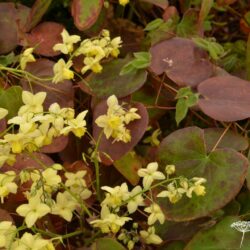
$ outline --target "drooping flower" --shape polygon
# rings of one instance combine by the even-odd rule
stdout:
[[[147,231],[144,230],[140,231],[140,235],[143,240],[146,244],[160,244],[162,243],[162,239],[157,235],[155,233],[155,228],[153,227],[149,227]]]
[[[152,203],[150,206],[150,207],[145,208],[144,211],[151,214],[149,215],[148,220],[148,225],[153,225],[157,220],[161,223],[159,224],[163,224],[165,220],[165,216],[162,211],[159,205],[155,203]]]
[[[69,60],[66,64],[65,61],[62,59],[60,59],[53,67],[54,76],[52,81],[53,83],[57,83],[63,81],[63,80],[72,79],[74,77],[74,73],[70,68],[73,64],[71,60]]]
[[[36,61],[32,53],[33,53],[34,48],[29,48],[25,50],[20,56],[20,66],[23,71],[25,69],[28,62],[34,62]]]
[[[144,198],[142,196],[142,190],[141,186],[137,186],[133,188],[133,189],[129,194],[129,200],[127,206],[128,211],[130,214],[135,212],[137,210],[138,206],[144,206]]]
[[[9,249],[9,247],[16,233],[16,226],[12,225],[12,222],[10,221],[1,221],[0,224],[0,249]]]

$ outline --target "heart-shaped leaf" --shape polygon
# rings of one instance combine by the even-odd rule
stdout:
[[[137,113],[142,117],[137,120],[130,122],[126,127],[130,130],[131,136],[131,141],[127,143],[121,142],[113,142],[113,138],[107,139],[103,133],[100,141],[98,150],[102,153],[102,159],[104,164],[108,165],[112,164],[112,160],[114,161],[119,159],[133,148],[137,144],[144,134],[147,128],[148,122],[148,114],[146,108],[140,103],[133,103],[131,106],[138,109]],[[95,124],[95,121],[99,116],[107,113],[107,108],[106,99],[97,104],[94,110],[93,115],[93,136],[95,140],[97,140],[102,130],[102,129]],[[107,158],[113,159],[111,160]]]
[[[207,250],[211,249],[222,250],[234,249],[249,250],[250,240],[246,232],[242,246],[240,247],[242,237],[242,233],[231,227],[231,224],[239,220],[239,218],[230,216],[231,217],[226,217],[215,226],[205,231],[201,231],[196,235],[193,238],[183,250],[200,250],[202,245],[202,250]]]
[[[30,82],[28,82],[24,79],[22,81],[23,88],[30,91],[30,83],[32,84],[32,89],[34,93],[38,92],[43,91],[47,92],[47,96],[44,103],[45,109],[48,109],[51,104],[56,102],[62,107],[73,107],[73,98],[74,92],[72,86],[72,82],[68,80],[64,80],[62,83],[55,84],[51,82],[53,75],[53,70],[54,62],[47,59],[38,59],[37,61],[32,63],[28,64],[26,70],[37,77],[48,79],[51,78],[51,80],[46,81],[30,79]]]
[[[104,0],[90,0],[92,1],[86,0],[73,0],[71,7],[71,13],[74,19],[75,26],[80,30],[85,30],[91,27],[97,20],[102,8]]]
[[[155,74],[159,75],[165,72],[169,78],[177,84],[181,86],[190,86],[194,87],[204,80],[212,76],[213,72],[212,64],[208,61],[206,52],[196,46],[193,41],[183,38],[173,38],[159,43],[151,47],[150,52],[152,56],[151,65],[151,69]]]
[[[219,76],[210,78],[202,82],[198,87],[198,91],[203,97],[198,101],[199,106],[204,113],[209,116],[216,120],[223,121],[228,121],[226,122],[241,120],[250,117],[250,82],[246,81],[234,76]]]
[[[22,27],[26,22],[29,14],[30,9],[24,5],[12,3],[8,2],[10,3],[0,3],[0,34],[2,34],[0,37],[0,54],[4,54],[9,52],[12,50],[17,46],[18,42],[18,29]]]
[[[52,57],[60,54],[62,52],[58,51],[54,51],[53,48],[55,44],[63,42],[62,41],[61,32],[63,31],[64,27],[64,26],[58,23],[52,22],[43,22],[37,26],[32,30],[30,34],[26,34],[24,38],[25,40],[26,41],[22,42],[30,47],[34,47],[35,48],[34,53],[45,56],[52,56]]]
[[[142,86],[145,82],[147,77],[147,73],[144,69],[129,73],[125,75],[119,75],[120,72],[124,65],[125,65],[132,59],[127,58],[125,59],[120,59],[114,60],[104,65],[102,73],[98,74],[92,74],[88,80],[88,86],[83,83],[80,83],[80,86],[83,85],[82,87],[83,91],[87,86],[90,90],[93,96],[94,95],[100,98],[105,98],[110,96],[114,94],[118,97],[124,97],[134,92]]]
[[[188,178],[195,177],[201,177],[206,178],[207,182],[205,185],[206,189],[206,193],[205,196],[199,196],[193,195],[192,199],[183,198],[176,204],[171,204],[166,200],[160,198],[159,201],[165,212],[166,216],[169,220],[182,221],[194,219],[205,216],[218,209],[224,206],[235,197],[240,190],[244,182],[249,164],[246,157],[232,149],[216,149],[208,154],[206,152],[204,136],[204,131],[197,127],[190,127],[178,130],[172,133],[164,139],[160,145],[158,155],[163,167],[167,164],[174,164],[176,167],[176,175],[182,175]]]
[[[11,87],[6,90],[0,89],[0,107],[8,110],[8,114],[6,118],[9,119],[16,115],[17,114],[20,107],[21,106],[23,105],[22,98],[22,88],[18,86],[14,86],[12,87]]]

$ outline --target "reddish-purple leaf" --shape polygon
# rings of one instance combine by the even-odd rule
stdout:
[[[9,221],[14,222],[12,217],[8,211],[4,209],[1,209],[0,207],[0,222],[5,221]]]
[[[4,54],[9,52],[15,48],[17,46],[19,38],[18,33],[18,29],[21,28],[25,24],[29,14],[30,9],[24,5],[11,3],[0,3],[0,35],[1,33],[0,40],[0,54]]]
[[[0,119],[0,133],[2,133],[7,127],[6,119]]]
[[[41,148],[40,151],[43,153],[53,153],[62,152],[60,151],[64,150],[68,143],[68,136],[59,136],[61,137],[54,138],[51,144],[49,145],[47,145]]]
[[[33,47],[35,48],[34,52],[37,54],[45,56],[55,56],[61,54],[61,52],[59,51],[54,51],[53,48],[55,44],[63,42],[62,41],[61,32],[63,31],[64,27],[64,26],[58,23],[52,22],[43,22],[37,26],[32,30],[30,34],[25,34],[24,37],[23,45],[28,45],[29,47]]]
[[[141,2],[145,2],[153,4],[163,9],[165,9],[169,6],[168,1],[164,0],[140,0]]]
[[[46,109],[53,103],[57,102],[61,107],[73,107],[73,100],[74,92],[72,86],[72,81],[66,80],[57,84],[52,83],[50,80],[46,81],[41,81],[30,79],[30,83],[23,79],[22,82],[23,88],[26,90],[30,90],[29,84],[32,83],[32,88],[35,93],[42,91],[48,92],[46,97],[44,105]],[[26,70],[36,76],[42,78],[53,78],[53,70],[54,62],[47,59],[39,59],[35,62],[29,63]]]
[[[193,41],[183,38],[173,38],[159,43],[151,47],[150,52],[152,56],[151,69],[155,74],[159,75],[165,72],[169,78],[177,84],[181,86],[190,86],[195,87],[202,81],[212,76],[213,72],[213,68],[212,64],[208,61],[206,52],[196,46]]]
[[[199,106],[204,113],[212,118],[216,120],[229,122],[234,121],[245,119],[250,117],[250,82],[241,79],[237,77],[231,76],[219,76],[210,78],[202,82],[198,87],[198,92],[204,97],[199,100]]]
[[[104,0],[90,0],[92,1],[86,0],[73,0],[71,7],[71,13],[74,19],[75,26],[80,30],[85,30],[91,27],[97,20],[102,8]]]
[[[141,116],[141,119],[136,120],[127,125],[127,127],[130,131],[131,135],[131,140],[129,143],[119,142],[113,142],[113,138],[107,140],[104,134],[101,138],[98,150],[103,153],[102,158],[104,164],[109,165],[114,161],[119,159],[129,151],[137,144],[144,134],[148,125],[148,114],[146,108],[140,103],[133,103],[132,106],[138,109],[137,113]],[[107,108],[106,99],[97,104],[94,110],[93,115],[93,135],[96,141],[102,129],[95,124],[95,120],[101,115],[106,114]],[[110,160],[105,154],[108,155],[112,160]]]

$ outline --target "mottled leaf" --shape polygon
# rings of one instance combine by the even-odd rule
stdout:
[[[137,173],[137,172],[141,167],[142,169],[142,163],[140,159],[136,154],[135,152],[128,152],[128,153],[118,160],[116,160],[113,164],[118,171],[133,185],[137,185],[140,179],[140,178]]]
[[[203,97],[198,101],[199,106],[204,113],[212,118],[216,120],[223,121],[228,121],[226,122],[241,120],[250,117],[250,82],[241,79],[237,77],[231,76],[219,76],[210,78],[202,82],[198,87],[198,91]]]
[[[127,64],[131,60],[128,58],[124,59],[117,59],[103,65],[103,69],[102,73],[98,74],[92,74],[88,80],[88,85],[84,84],[84,82],[80,82],[80,86],[83,90],[87,87],[94,96],[101,98],[105,98],[110,96],[114,94],[118,97],[124,97],[134,92],[142,86],[145,82],[147,77],[147,73],[144,69],[129,73],[125,75],[119,75],[120,72],[123,66]]]
[[[53,70],[54,62],[47,59],[39,59],[35,62],[31,63],[27,66],[26,70],[36,76],[44,79],[48,79],[47,81],[30,79],[29,78],[30,82],[27,82],[24,78],[22,81],[23,88],[30,91],[30,83],[35,94],[36,93],[42,91],[47,92],[47,96],[44,105],[46,109],[53,103],[57,102],[61,107],[73,107],[73,98],[74,92],[72,86],[72,82],[68,80],[55,84],[51,82],[53,75]]]
[[[102,156],[103,162],[108,165],[112,164],[112,160],[114,161],[119,159],[133,148],[139,141],[142,137],[145,132],[148,125],[148,116],[146,108],[140,103],[133,103],[132,106],[138,109],[137,113],[141,116],[141,118],[130,123],[126,127],[130,130],[131,136],[131,140],[129,143],[119,142],[114,142],[113,144],[113,140],[111,137],[108,141],[105,136],[106,135],[102,135],[99,146],[98,150],[103,153]],[[94,121],[101,115],[106,114],[107,108],[106,99],[97,104],[94,110],[93,115],[93,135],[96,141],[102,129],[96,125]],[[110,161],[109,157],[112,159]],[[108,157],[104,155],[110,156]]]
[[[186,86],[186,85],[194,87],[204,80],[210,77],[213,73],[213,69],[212,64],[208,61],[206,52],[196,46],[193,41],[183,38],[173,38],[159,43],[151,47],[150,52],[152,56],[151,65],[151,69],[155,74],[159,75],[165,72],[169,78],[177,84],[181,86]]]
[[[243,185],[249,163],[248,161],[243,155],[232,149],[216,149],[208,154],[206,154],[206,150],[203,130],[197,127],[189,127],[175,131],[172,133],[161,142],[158,154],[162,166],[169,164],[175,164],[177,176],[182,175],[189,178],[194,177],[202,177],[208,179],[205,185],[206,189],[206,193],[205,196],[199,196],[193,195],[192,199],[183,198],[176,204],[171,204],[165,199],[159,198],[160,203],[165,212],[166,216],[169,220],[184,221],[194,219],[208,215],[212,212],[224,206],[235,197]]]
[[[63,42],[62,41],[61,32],[63,31],[64,27],[64,26],[58,23],[52,22],[43,22],[37,26],[32,30],[30,34],[26,34],[24,40],[23,45],[26,45],[30,47],[34,47],[35,48],[34,52],[37,54],[45,56],[55,56],[61,54],[61,52],[59,51],[54,51],[53,48],[55,44]]]
[[[80,30],[85,30],[91,27],[97,20],[102,8],[103,4],[103,0],[90,0],[92,1],[86,0],[73,0],[71,7],[71,13],[74,19],[75,26]]]
[[[240,247],[241,240],[242,236],[242,233],[231,227],[231,224],[241,219],[237,217],[228,216],[230,217],[226,217],[215,226],[205,231],[201,231],[196,235],[193,238],[183,250],[200,250],[202,245],[202,250],[212,250],[210,249],[218,250],[239,249],[244,250],[248,250],[250,243],[250,239],[246,233],[241,249]]]
[[[18,113],[19,108],[23,105],[22,98],[22,88],[18,86],[14,86],[12,87],[11,87],[6,90],[0,89],[0,107],[8,110],[8,115],[5,117],[8,119],[12,118],[14,116]]]
[[[217,148],[231,148],[237,151],[242,151],[247,149],[248,147],[248,139],[230,130],[228,130],[224,136],[222,138],[220,142],[217,146]],[[225,129],[219,128],[206,128],[208,129],[204,129],[204,133],[205,139],[206,149],[207,153],[209,153],[215,145],[220,138],[223,133]]]

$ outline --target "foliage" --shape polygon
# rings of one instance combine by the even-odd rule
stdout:
[[[66,0],[62,1],[28,0],[0,1],[0,113],[0,248],[13,250],[24,249],[46,250],[61,249],[149,249],[193,250],[208,249],[249,249],[250,171],[249,165],[250,71],[250,21],[249,3],[245,0],[166,1],[162,0]]]

